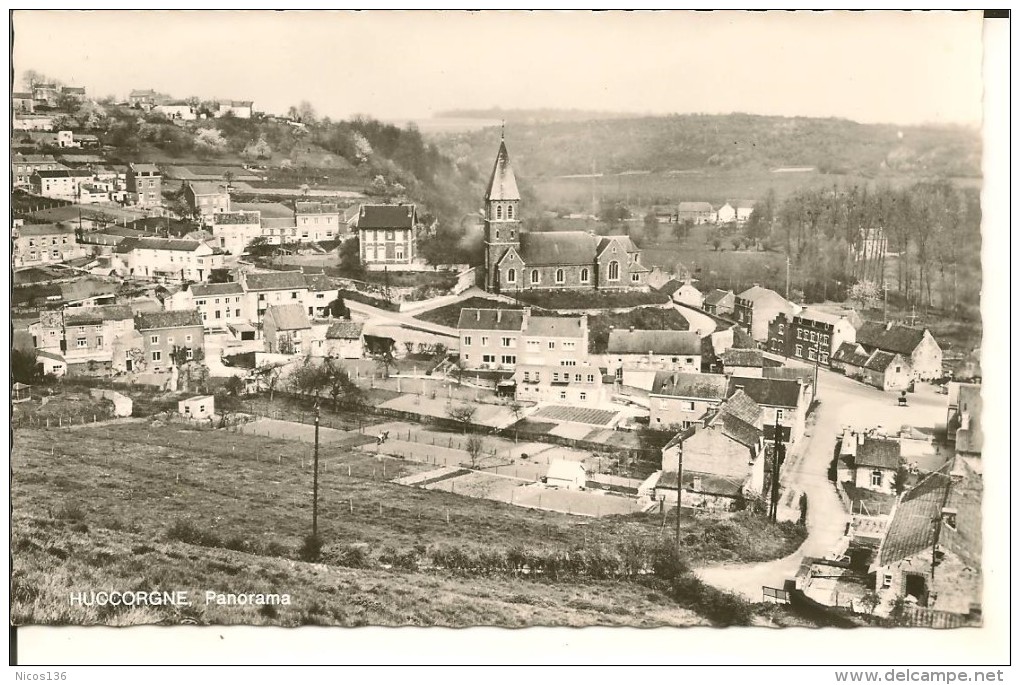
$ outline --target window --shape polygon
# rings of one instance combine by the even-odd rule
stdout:
[[[489,342],[489,340],[487,336],[482,336],[481,339],[481,345],[483,346],[487,346]]]
[[[564,283],[565,279],[564,269],[557,269],[555,273],[555,282],[559,284]]]
[[[586,401],[586,397],[587,397],[585,392],[581,392],[580,394],[579,392],[579,400],[582,401]]]
[[[811,342],[817,342],[817,334],[815,331],[811,331],[810,338]]]
[[[695,361],[693,357],[688,357],[686,358],[685,359],[685,363],[689,365],[693,365]]]
[[[297,292],[292,292],[291,295],[291,299],[298,299],[299,293]]]
[[[192,348],[188,347],[190,348],[186,348],[186,359],[188,360],[192,360],[193,358],[193,352]]]
[[[799,357],[803,357],[803,347],[800,343],[795,346],[795,356]]]
[[[507,273],[507,283],[516,283],[516,269],[509,269]]]
[[[564,341],[562,344],[563,349],[567,350],[571,350],[575,349],[576,343],[573,341]]]
[[[516,355],[502,355],[501,360],[501,364],[516,364]]]
[[[220,299],[215,297],[214,304],[220,304]]]
[[[893,575],[890,573],[885,573],[883,576],[882,588],[890,588],[892,584],[893,580]]]
[[[692,401],[683,401],[679,404],[681,404],[681,410],[684,411],[693,412],[695,409],[695,403]]]
[[[775,413],[775,419],[777,422],[783,420],[784,413],[782,409],[777,409]]]
[[[550,350],[554,350],[555,348],[555,341],[549,341],[548,344],[548,349]]]
[[[587,382],[589,383],[593,383],[594,381],[594,374],[588,374],[587,377]],[[622,373],[622,368],[618,370]]]
[[[510,347],[512,342],[513,342],[513,339],[509,337],[502,337],[501,340],[501,346],[505,348]]]
[[[636,273],[632,273],[634,274],[631,274],[631,281],[634,282],[639,282],[640,280],[640,274]]]
[[[894,370],[896,374],[901,372],[901,366],[897,365]]]
[[[529,351],[534,350],[538,350],[540,346],[540,341],[536,340],[527,340],[527,348]]]
[[[561,391],[559,394],[559,399],[562,400],[566,400],[566,393],[565,391]]]
[[[574,360],[561,360],[561,366],[576,366],[578,361]]]
[[[496,216],[497,220],[502,220],[502,206],[497,204],[496,209]]]
[[[258,298],[259,301],[265,301],[266,297],[265,293],[259,293]]]
[[[784,324],[779,324],[778,327],[778,335],[782,336],[784,334],[785,328]]]
[[[159,351],[153,351],[152,354],[152,360],[153,362],[157,362],[161,360],[161,352]]]
[[[150,338],[150,343],[153,344],[158,344],[159,342],[159,336],[157,335],[152,335]]]
[[[241,315],[241,310],[239,309],[235,309],[235,317],[240,317]]]
[[[97,336],[96,341],[96,346],[98,347],[102,347],[103,345],[103,337],[101,336]]]
[[[482,358],[484,364],[485,363],[494,363],[495,361],[495,355],[488,354],[484,354]]]
[[[578,374],[580,373],[576,374],[575,375],[574,379],[575,381],[576,382],[581,382],[582,380],[582,374]]]
[[[76,347],[79,348],[83,348],[87,347],[87,339],[83,337],[79,337],[76,341]]]
[[[530,374],[528,371],[524,371],[523,376],[523,380],[528,383]]]
[[[539,272],[536,268],[531,271],[531,279],[530,279],[532,284],[539,284]]]
[[[552,377],[553,382],[559,382],[559,373],[557,372],[553,372]]]
[[[619,262],[614,260],[609,263],[608,274],[608,280],[614,281],[619,280],[620,276],[620,267]]]
[[[507,219],[513,219],[513,214],[514,214],[512,205],[511,205],[507,207]]]
[[[816,352],[815,348],[809,348],[808,351],[808,358],[811,360],[815,360],[816,356]]]
[[[829,361],[829,356],[828,354],[823,352],[820,356],[819,361],[824,364],[827,364]]]
[[[588,268],[582,268],[580,274],[580,283],[588,283],[590,279],[590,273]]]
[[[189,334],[185,336],[185,341],[188,343],[192,342],[193,336],[190,334]]]
[[[535,383],[540,382],[541,378],[541,373],[538,371],[536,371],[535,374]]]
[[[465,336],[463,339],[463,343],[465,346],[469,346],[472,344],[472,340],[471,336]]]
[[[878,469],[872,470],[871,479],[871,486],[882,486],[883,476],[882,471]]]

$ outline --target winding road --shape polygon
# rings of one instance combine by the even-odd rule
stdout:
[[[896,394],[883,392],[824,369],[819,369],[819,403],[800,446],[791,455],[784,467],[781,479],[784,493],[779,513],[780,520],[798,520],[800,493],[806,493],[808,498],[807,538],[796,552],[782,559],[754,564],[729,564],[696,569],[697,576],[710,585],[742,595],[753,601],[761,601],[763,586],[782,588],[786,580],[794,577],[803,558],[809,556],[826,556],[834,552],[840,552],[849,515],[844,509],[827,474],[836,440],[843,428],[864,429],[881,426],[895,432],[903,425],[932,428],[944,422],[946,410],[945,397],[937,394],[932,386],[919,384],[907,407],[898,407]]]

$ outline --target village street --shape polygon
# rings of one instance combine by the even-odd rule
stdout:
[[[803,444],[791,454],[783,468],[782,483],[784,494],[779,514],[780,519],[796,520],[799,515],[798,501],[802,492],[808,496],[808,537],[796,552],[783,559],[757,564],[735,564],[701,568],[696,571],[704,581],[719,588],[741,594],[754,601],[761,601],[763,586],[782,588],[786,580],[794,577],[805,556],[823,557],[844,551],[841,547],[849,516],[843,507],[827,474],[837,437],[844,427],[859,429],[881,427],[893,432],[906,425],[922,428],[934,428],[944,424],[946,409],[945,397],[938,394],[932,385],[918,384],[917,391],[909,396],[909,407],[897,407],[897,393],[886,393],[831,371],[819,369],[819,405],[809,423]]]
[[[717,327],[716,322],[711,318],[698,310],[685,305],[673,302],[673,307],[686,318],[690,325],[689,330],[695,332],[702,337],[709,335],[715,331]]]

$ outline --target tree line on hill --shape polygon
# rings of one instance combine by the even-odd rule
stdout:
[[[771,191],[759,200],[743,231],[747,240],[785,252],[802,279],[808,299],[843,298],[852,284],[864,282],[896,291],[908,306],[941,307],[959,313],[978,307],[981,277],[981,220],[980,197],[976,189],[957,187],[945,180],[922,181],[898,190],[884,185],[875,189],[858,187],[803,190],[779,202]],[[887,264],[888,255],[895,255],[895,264]],[[888,266],[895,266],[894,276],[889,276]]]

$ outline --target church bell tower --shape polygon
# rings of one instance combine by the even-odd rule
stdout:
[[[486,267],[485,288],[491,292],[515,288],[522,284],[523,274],[501,274],[496,265],[510,247],[520,249],[520,195],[503,136],[501,131],[501,141],[485,196],[484,209],[484,234]]]

